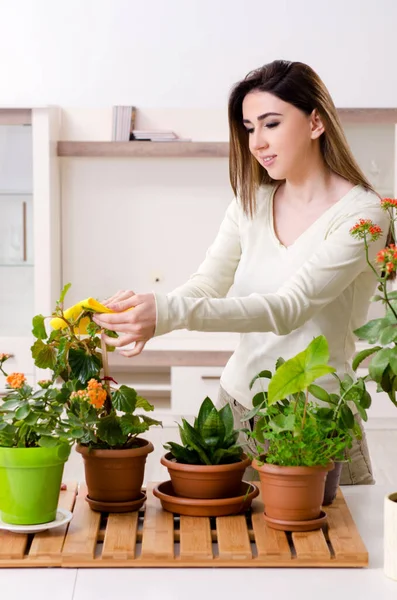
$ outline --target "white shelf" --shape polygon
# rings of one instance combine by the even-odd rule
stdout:
[[[33,196],[33,195],[32,191],[16,190],[0,190],[0,196]]]
[[[34,267],[34,264],[30,263],[20,262],[22,263],[6,263],[4,264],[0,263],[0,268],[17,268],[26,267],[30,268]]]

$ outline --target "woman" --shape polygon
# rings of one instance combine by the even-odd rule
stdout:
[[[351,361],[355,348],[353,330],[364,323],[375,281],[366,263],[363,243],[350,236],[349,229],[361,218],[371,219],[386,231],[388,227],[387,214],[382,211],[378,197],[354,160],[343,133],[335,107],[328,91],[316,73],[304,63],[277,60],[254,71],[232,89],[229,101],[230,151],[230,180],[236,198],[229,207],[216,238],[199,269],[186,283],[169,294],[135,294],[129,291],[118,292],[106,304],[120,314],[96,315],[95,320],[99,325],[126,334],[118,339],[107,338],[107,344],[121,347],[135,341],[135,348],[122,354],[133,356],[141,352],[148,338],[178,329],[237,332],[241,333],[239,345],[224,370],[221,380],[220,402],[231,404],[238,427],[242,415],[250,408],[252,395],[248,385],[254,375],[264,369],[272,370],[279,355],[286,359],[303,350],[316,335],[326,335],[330,350],[330,363],[341,373],[351,371]],[[351,462],[344,465],[341,483],[373,483],[371,467],[364,437],[362,443],[356,442],[351,451]],[[330,391],[338,391],[335,380],[330,376],[320,382]],[[385,244],[384,235],[370,247],[371,257]],[[233,284],[233,296],[225,297]],[[134,311],[122,312],[131,307],[135,307]]]

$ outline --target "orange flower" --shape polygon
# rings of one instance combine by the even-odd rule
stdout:
[[[371,242],[377,240],[382,233],[382,229],[377,225],[373,223],[371,219],[360,219],[350,230],[351,235],[359,239],[364,239],[368,236]]]
[[[107,393],[102,384],[95,379],[91,379],[88,383],[87,391],[88,399],[91,404],[97,408],[102,408],[107,397]]]
[[[397,199],[388,198],[384,198],[381,202],[381,207],[386,210],[389,208],[397,208]]]
[[[397,268],[397,249],[394,243],[389,246],[383,249],[378,252],[376,258],[376,262],[381,265],[381,269],[388,274],[394,272]]]
[[[7,376],[6,381],[9,387],[13,389],[21,389],[26,381],[26,376],[22,373],[11,373],[11,374]]]
[[[0,353],[0,362],[3,362],[9,358],[10,358],[10,354],[4,353]]]

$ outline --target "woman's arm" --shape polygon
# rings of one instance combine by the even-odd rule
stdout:
[[[296,274],[275,293],[263,295],[258,294],[237,298],[203,298],[197,299],[160,294],[155,294],[156,304],[156,326],[155,335],[161,335],[176,329],[182,329],[204,331],[253,332],[272,332],[278,335],[285,335],[301,326],[320,310],[340,295],[358,275],[367,268],[363,241],[353,238],[348,231],[361,218],[369,218],[381,226],[385,233],[388,226],[388,217],[377,205],[365,208],[358,208],[355,214],[346,215],[337,229],[328,235],[315,253],[299,270]],[[385,236],[370,245],[370,257],[372,260],[384,243]]]
[[[173,290],[167,297],[214,298],[220,298],[225,297],[234,281],[234,275],[240,260],[241,250],[239,227],[239,215],[240,211],[236,199],[229,205],[215,240],[207,251],[205,259],[199,267],[196,273],[192,275],[186,283]]]

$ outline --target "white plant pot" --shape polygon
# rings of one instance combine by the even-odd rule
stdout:
[[[397,581],[397,492],[395,492],[386,496],[384,502],[384,572],[386,576]]]

